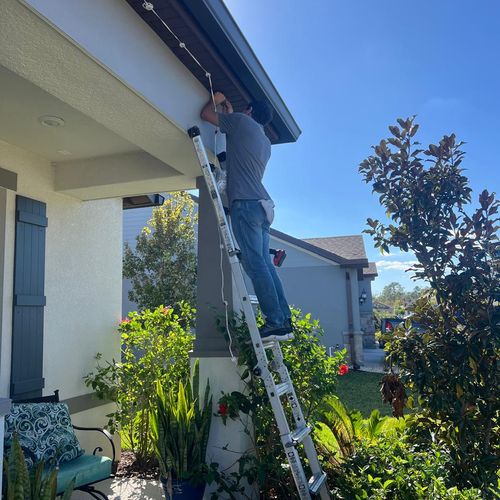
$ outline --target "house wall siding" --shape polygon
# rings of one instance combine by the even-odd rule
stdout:
[[[127,210],[123,210],[122,214],[123,222],[123,244],[127,243],[132,249],[135,249],[137,236],[141,233],[143,228],[145,227],[152,216],[153,207],[145,207],[141,208],[136,208]],[[132,287],[130,279],[123,278],[122,293],[122,313],[125,318],[129,312],[137,310],[137,305],[128,299],[128,294]]]
[[[347,330],[347,301],[345,289],[345,270],[338,267],[324,265],[326,266],[282,268],[277,271],[284,286],[289,303],[301,309],[303,313],[311,313],[312,317],[319,320],[325,334],[322,340],[323,344],[328,347],[338,344],[343,345],[342,332]]]
[[[116,325],[121,316],[122,200],[105,200],[90,202],[83,202],[54,192],[54,170],[50,162],[0,140],[0,166],[18,174],[18,194],[47,203],[48,224],[46,236],[45,293],[47,300],[44,323],[44,374],[45,382],[44,395],[59,388],[61,398],[65,399],[88,393],[89,389],[85,387],[82,377],[95,367],[94,354],[101,352],[106,360],[119,355],[119,339],[116,333]],[[9,396],[11,359],[14,241],[15,219],[15,191],[6,191],[4,251],[4,267],[0,372],[0,396]],[[110,411],[103,406],[98,409],[104,423],[104,413]]]
[[[347,330],[348,325],[347,312],[347,301],[345,285],[345,274],[346,270],[333,262],[329,263],[324,259],[311,255],[306,252],[275,238],[271,237],[271,247],[286,249],[287,256],[281,268],[276,268],[283,283],[288,301],[292,304],[301,309],[303,313],[311,313],[312,317],[319,320],[325,334],[322,341],[326,347],[334,347],[338,344],[343,345],[342,333]]]

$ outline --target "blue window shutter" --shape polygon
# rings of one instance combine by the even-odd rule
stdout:
[[[46,301],[44,293],[46,228],[48,223],[46,215],[46,204],[26,197],[16,196],[16,208],[13,315],[11,380],[11,399],[16,400],[37,397],[41,396],[44,385],[43,372],[43,336],[44,308]]]

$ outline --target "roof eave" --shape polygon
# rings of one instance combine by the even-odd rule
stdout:
[[[367,259],[345,259],[347,264],[343,264],[343,267],[353,267],[368,268],[369,264]]]
[[[202,26],[218,50],[231,66],[255,99],[267,99],[276,113],[272,124],[279,130],[279,143],[295,142],[301,134],[301,130],[244,36],[222,0],[180,0],[185,7]]]
[[[341,265],[343,267],[349,267],[352,265],[350,261],[338,255],[306,242],[306,241],[299,239],[282,232],[272,228],[271,227],[270,232],[271,236],[291,244],[300,249],[302,249],[336,263]]]

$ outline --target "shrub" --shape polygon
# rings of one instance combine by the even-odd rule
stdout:
[[[393,246],[405,252],[412,251],[418,261],[412,268],[414,277],[426,281],[432,290],[419,298],[412,308],[412,319],[397,330],[388,346],[394,362],[399,366],[403,381],[417,397],[422,410],[421,427],[427,429],[428,438],[434,437],[449,447],[456,484],[481,486],[492,480],[498,466],[500,407],[500,388],[498,354],[500,347],[500,308],[497,303],[500,292],[500,279],[492,264],[490,250],[497,239],[500,202],[485,189],[479,197],[479,206],[469,214],[467,210],[471,200],[471,189],[461,167],[465,155],[454,135],[446,136],[437,144],[421,150],[414,138],[419,126],[411,119],[397,121],[399,126],[388,127],[392,135],[374,148],[374,154],[361,163],[360,171],[376,192],[391,221],[388,225],[368,218],[370,229],[366,231],[374,237],[376,246],[386,252]],[[418,329],[411,327],[416,323],[420,324]]]
[[[364,419],[358,410],[349,411],[337,396],[326,396],[323,401],[321,415],[314,431],[318,451],[324,460],[330,464],[330,468],[341,464],[356,452],[356,441],[375,442],[385,438],[390,438],[401,434],[406,426],[406,418],[381,417],[379,410],[373,410],[368,418]]]
[[[489,491],[472,488],[462,490],[450,485],[449,468],[451,457],[435,445],[422,450],[410,444],[402,433],[391,438],[388,434],[379,440],[369,441],[357,438],[355,444],[356,451],[351,455],[346,457],[339,467],[332,467],[326,464],[325,468],[329,476],[329,484],[334,486],[332,493],[334,498],[349,500],[356,499],[389,500],[453,500],[476,500],[487,498],[492,492],[491,488]]]
[[[100,399],[106,399],[117,403],[117,409],[109,415],[108,426],[114,431],[121,429],[124,448],[130,448],[135,454],[138,461],[143,463],[154,454],[150,435],[150,414],[156,402],[156,384],[159,383],[167,390],[177,385],[179,380],[184,380],[189,374],[189,353],[193,344],[193,336],[190,330],[194,311],[188,304],[180,302],[177,311],[161,306],[153,310],[147,309],[141,313],[132,312],[120,324],[118,329],[122,340],[121,361],[113,360],[100,364],[102,354],[96,354],[97,364],[96,370],[85,377],[85,383],[92,388]]]

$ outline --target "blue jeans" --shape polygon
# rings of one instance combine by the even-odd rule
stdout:
[[[284,293],[283,287],[269,254],[269,231],[270,225],[267,220],[264,209],[257,200],[234,200],[231,206],[231,223],[234,235],[238,243],[241,254],[241,261],[245,271],[252,281],[261,309],[266,318],[266,323],[271,326],[282,326],[286,320],[291,317],[290,309]]]

